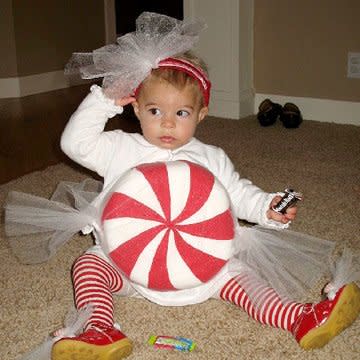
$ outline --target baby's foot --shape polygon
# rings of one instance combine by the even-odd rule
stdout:
[[[337,335],[354,322],[360,313],[360,289],[354,282],[341,288],[336,294],[333,300],[326,299],[316,304],[305,304],[302,312],[292,326],[292,332],[301,347],[306,350],[323,347],[325,345]]]
[[[116,360],[124,358],[130,354],[132,350],[132,343],[122,332],[114,327],[93,326],[78,336],[61,338],[53,345],[51,359],[56,360]]]

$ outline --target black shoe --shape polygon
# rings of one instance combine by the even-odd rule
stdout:
[[[283,107],[280,116],[280,120],[283,124],[285,128],[298,128],[302,121],[302,117],[301,113],[299,109],[295,104],[291,103],[286,103]]]
[[[257,115],[257,118],[262,126],[269,126],[274,124],[279,116],[280,116],[282,109],[281,105],[276,103],[274,103],[269,99],[264,99],[259,106],[259,111]]]

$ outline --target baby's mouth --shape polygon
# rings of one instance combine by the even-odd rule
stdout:
[[[160,137],[160,140],[165,143],[170,143],[174,141],[175,139],[174,137],[170,136],[166,135],[168,136],[164,136]]]

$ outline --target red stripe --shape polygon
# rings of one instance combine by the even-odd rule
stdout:
[[[234,221],[230,210],[226,210],[226,211],[210,219],[200,222],[193,224],[184,225],[176,224],[176,229],[182,232],[188,233],[195,236],[204,237],[211,239],[220,240],[232,240],[234,237]]]
[[[195,213],[206,203],[213,188],[215,179],[213,175],[207,170],[201,166],[189,162],[185,162],[188,164],[190,172],[190,188],[186,204],[183,210],[176,219],[173,220],[173,223],[179,223],[184,220],[188,218]]]
[[[149,274],[148,287],[152,289],[171,290],[175,290],[174,286],[171,283],[168,272],[167,267],[167,255],[169,238],[169,234],[170,230],[167,230],[154,256],[152,265]]]
[[[113,310],[114,312],[112,291],[121,289],[122,281],[120,274],[109,264],[95,255],[87,254],[78,258],[73,267],[73,277],[75,297],[75,302],[78,309],[80,309],[90,303],[96,307],[89,321],[87,322],[86,327],[92,324],[98,323],[105,324],[109,326],[113,326]]]
[[[119,291],[122,287],[123,282],[121,277],[118,271],[109,264],[104,261],[100,262],[92,259],[87,259],[77,262],[74,268],[74,271],[76,268],[76,273],[73,277],[74,282],[76,283],[78,278],[85,276],[93,276],[94,279],[99,278],[103,281],[108,285],[109,285],[112,291],[115,292]]]
[[[106,205],[103,211],[102,217],[102,221],[116,218],[127,217],[152,220],[160,222],[164,221],[162,216],[161,216],[152,209],[140,202],[124,194],[115,192],[111,196]]]
[[[234,279],[230,279],[224,286],[221,291],[220,294],[220,298],[222,298],[224,300],[228,300],[229,286],[232,283],[234,283]]]
[[[211,83],[206,74],[202,69],[197,67],[190,62],[183,59],[169,57],[169,58],[164,59],[159,62],[158,66],[162,68],[173,68],[179,71],[186,73],[193,78],[198,82],[203,93],[205,105],[208,106],[209,102],[210,94]],[[136,90],[134,94],[138,94],[138,90]]]
[[[138,171],[142,173],[150,185],[154,192],[161,206],[164,213],[166,219],[171,219],[170,208],[170,201],[171,203],[170,195],[170,191],[167,167],[165,163],[153,163],[151,164],[144,164],[136,167]]]
[[[218,273],[221,268],[225,265],[226,261],[205,253],[197,249],[186,243],[178,232],[179,231],[174,231],[174,238],[176,247],[180,255],[184,261],[194,274],[200,281],[205,282],[211,278]],[[201,264],[201,266],[198,265]]]
[[[280,297],[273,289],[259,286],[259,294],[258,301],[262,304],[261,308],[253,304],[249,297],[237,281],[237,280],[244,281],[244,278],[237,277],[228,281],[220,291],[220,297],[225,300],[237,305],[242,308],[254,319],[264,324],[288,330],[291,328],[293,322],[301,311],[303,305],[292,302],[288,302],[284,304]],[[237,301],[235,297],[239,297]]]

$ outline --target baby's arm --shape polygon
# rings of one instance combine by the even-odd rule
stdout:
[[[241,178],[238,172],[236,172],[231,161],[223,151],[219,148],[217,167],[217,172],[216,176],[220,179],[227,190],[230,196],[236,215],[240,219],[266,226],[282,228],[288,227],[289,221],[294,219],[297,211],[296,207],[288,208],[286,214],[278,214],[270,208],[282,198],[279,194],[265,192],[247,179]]]
[[[103,176],[110,160],[115,151],[117,132],[114,131],[104,132],[104,127],[109,119],[117,114],[121,114],[124,106],[131,100],[128,98],[116,103],[112,100],[105,97],[100,86],[92,85],[90,93],[83,101],[71,117],[62,135],[61,142],[61,148],[71,159],[91,170],[96,171],[99,175]]]

